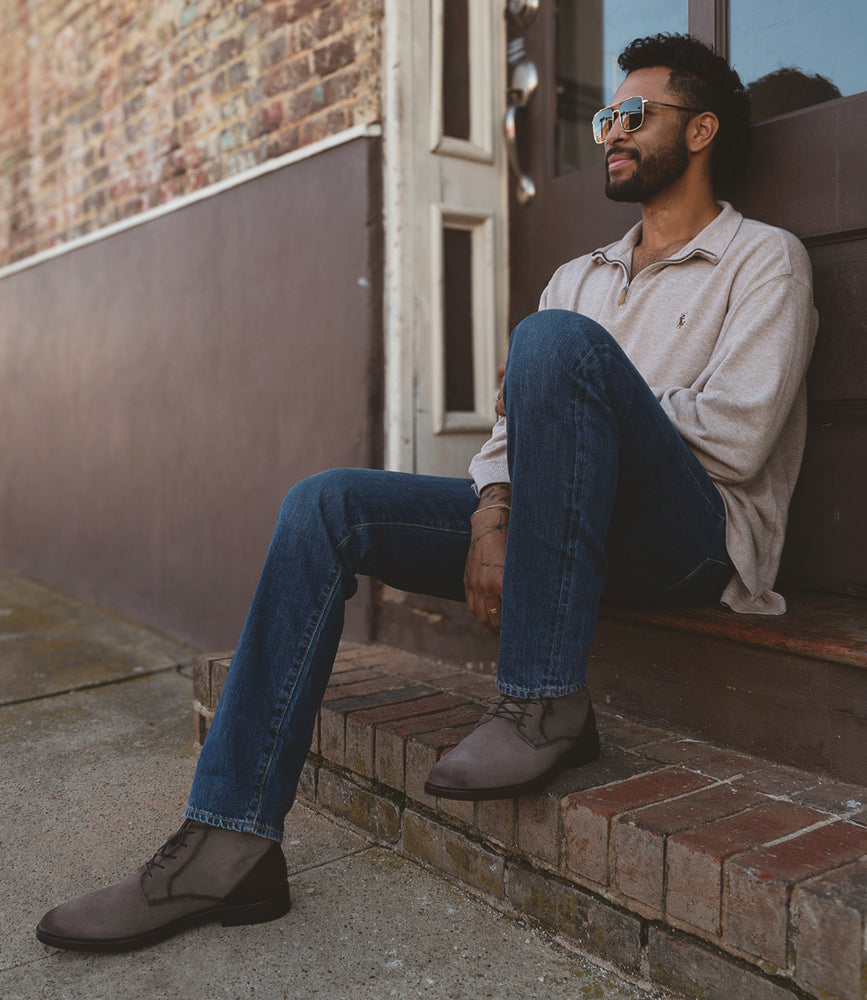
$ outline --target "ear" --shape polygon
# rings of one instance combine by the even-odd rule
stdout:
[[[707,111],[697,115],[689,121],[686,133],[687,148],[694,153],[698,153],[709,147],[718,132],[719,126],[718,118],[713,112]]]

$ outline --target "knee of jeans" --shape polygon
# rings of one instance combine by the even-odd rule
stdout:
[[[313,522],[327,524],[333,520],[334,512],[345,510],[346,475],[358,471],[349,469],[333,469],[318,473],[297,482],[285,496],[280,509],[277,531],[294,530],[309,528]]]
[[[552,382],[573,371],[592,348],[612,343],[612,337],[601,325],[581,314],[565,310],[543,310],[529,316],[516,326],[510,339],[506,373],[506,393],[510,383],[549,390]]]

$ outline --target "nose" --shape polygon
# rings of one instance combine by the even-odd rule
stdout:
[[[606,145],[616,141],[622,141],[626,134],[622,128],[621,123],[621,118],[619,110],[616,110],[613,115],[613,119],[606,137]]]

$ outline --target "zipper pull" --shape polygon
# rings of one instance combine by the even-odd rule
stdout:
[[[618,305],[622,305],[625,303],[627,295],[629,289],[630,281],[628,280],[621,290],[618,301]]]

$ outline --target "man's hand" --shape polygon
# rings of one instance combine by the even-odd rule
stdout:
[[[508,484],[490,484],[481,491],[478,507],[471,520],[472,532],[470,547],[465,567],[464,584],[467,603],[472,615],[491,631],[497,633],[500,629],[500,621],[504,566],[512,487]]]

